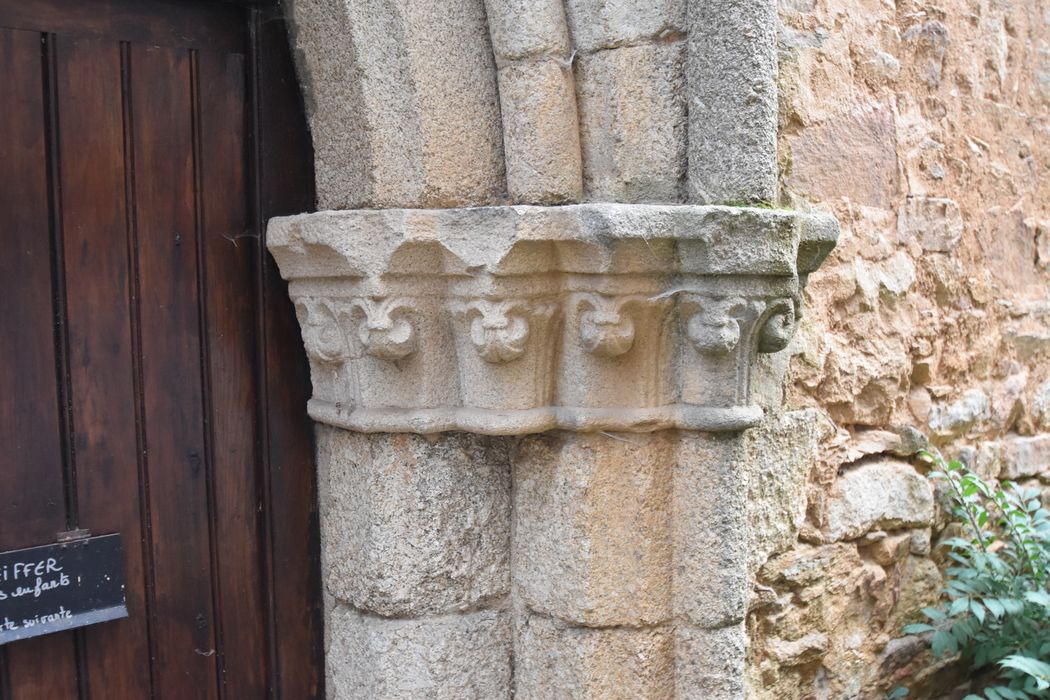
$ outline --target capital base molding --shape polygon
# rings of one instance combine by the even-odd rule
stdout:
[[[711,431],[737,431],[758,423],[763,411],[751,403],[750,372],[756,353],[784,350],[800,321],[802,285],[835,245],[839,228],[832,216],[768,209],[681,205],[581,204],[559,207],[514,206],[432,210],[398,209],[325,212],[272,219],[267,244],[289,284],[311,368],[314,394],[307,408],[316,421],[355,431],[427,433],[462,431],[494,435],[519,435],[549,430],[646,432],[671,428]]]

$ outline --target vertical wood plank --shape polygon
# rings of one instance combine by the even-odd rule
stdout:
[[[184,50],[135,44],[131,51],[131,91],[135,174],[135,200],[141,306],[141,357],[150,502],[154,592],[150,607],[155,680],[160,698],[217,698],[216,638],[212,593],[207,472],[204,430],[197,267],[190,54]]]
[[[273,695],[287,700],[324,697],[322,620],[315,468],[313,458],[313,427],[304,410],[310,393],[309,372],[287,287],[262,245],[259,254],[262,341],[260,351],[263,357],[260,382],[264,387],[263,431],[265,438],[264,473],[272,600],[271,618],[274,629]],[[255,145],[252,161],[254,169],[254,223],[261,239],[269,217],[312,210],[314,203],[312,150],[284,23],[278,8],[254,11],[252,61]]]
[[[304,412],[310,385],[293,314],[283,283],[259,242],[267,217],[312,209],[312,154],[279,10],[252,10],[256,43],[247,75],[243,56],[228,53],[246,27],[229,21],[234,8],[194,3],[211,24],[192,28],[222,38],[202,49],[195,65],[187,51],[144,43],[123,51],[119,44],[150,31],[184,48],[195,44],[176,28],[184,15],[165,3],[125,3],[87,15],[99,37],[83,39],[66,10],[80,11],[75,0],[28,0],[16,14],[58,33],[54,82],[49,85],[37,32],[0,30],[0,85],[7,101],[0,113],[0,181],[0,228],[12,254],[0,257],[0,390],[20,401],[0,404],[0,438],[15,447],[0,457],[0,474],[20,488],[0,491],[0,549],[50,542],[78,509],[83,528],[125,533],[130,619],[81,630],[82,697],[150,697],[152,671],[156,697],[323,697],[320,598],[311,426]],[[0,698],[65,698],[78,696],[74,634],[65,633],[0,647]],[[63,480],[63,414],[68,409],[77,479]],[[48,152],[48,91],[57,104],[61,129]],[[48,216],[58,216],[60,247],[51,249]],[[57,185],[52,194],[63,206],[48,210],[48,178]],[[250,116],[245,102],[248,73],[253,99]],[[252,143],[251,171],[246,162],[246,142]],[[69,353],[55,354],[64,336]],[[53,155],[61,167],[47,170]]]
[[[212,452],[218,579],[223,649],[220,660],[224,684],[235,697],[264,697],[266,693],[266,582],[263,578],[256,411],[259,398],[255,382],[255,330],[254,267],[257,241],[248,229],[245,166],[246,144],[245,68],[243,55],[203,51],[198,54],[201,176],[203,203],[203,255],[207,277],[207,316],[211,430],[215,437]]]
[[[0,396],[6,397],[0,403],[0,470],[5,482],[19,487],[0,490],[0,549],[11,549],[53,542],[66,523],[61,426],[55,350],[56,345],[49,213],[45,86],[41,34],[0,29],[0,94],[4,94],[5,108],[0,110],[0,163],[4,164],[0,189],[0,232],[5,242],[5,253],[0,258],[0,358]],[[5,647],[5,671],[11,697],[24,700],[76,697],[77,687],[73,634],[65,633],[12,643]],[[39,674],[39,658],[49,659],[48,674]]]
[[[89,697],[147,697],[150,692],[148,641],[144,598],[136,425],[136,406],[126,230],[125,183],[121,49],[115,40],[58,38],[58,109],[62,116],[61,155],[62,220],[64,234],[69,362],[80,525],[95,534],[123,533],[129,619],[83,629],[86,682]]]

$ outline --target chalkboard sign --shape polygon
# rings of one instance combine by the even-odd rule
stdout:
[[[17,640],[127,617],[121,535],[113,534],[79,539],[49,545],[0,553],[0,645]]]

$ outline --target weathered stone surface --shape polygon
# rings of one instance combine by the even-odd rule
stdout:
[[[854,261],[854,276],[857,286],[857,290],[864,306],[873,309],[885,303],[892,303],[904,296],[912,288],[916,281],[916,268],[910,257],[902,251],[898,251],[888,259],[873,263],[862,260]]]
[[[926,526],[932,522],[934,511],[933,492],[929,482],[908,464],[890,460],[879,460],[860,464],[840,476],[832,488],[826,503],[826,509],[823,519],[826,541],[852,540],[875,528],[891,529]]]
[[[947,253],[955,249],[963,233],[963,222],[958,204],[954,200],[939,198],[909,197],[901,207],[899,212],[898,229],[901,240],[906,243],[916,242],[926,251]]]
[[[957,437],[965,434],[989,419],[991,414],[988,396],[982,390],[975,389],[965,392],[961,398],[953,403],[935,405],[929,419],[929,428],[937,435],[943,437]]]
[[[895,574],[898,594],[886,628],[895,635],[907,624],[917,621],[924,621],[925,617],[920,612],[923,608],[935,605],[940,600],[944,583],[940,572],[935,562],[927,556],[908,555],[901,558]]]
[[[912,68],[919,80],[931,87],[937,87],[941,81],[944,58],[949,41],[949,30],[945,24],[936,20],[931,20],[910,25],[904,32],[902,38],[912,51],[914,58]]]
[[[1039,429],[1050,432],[1050,379],[1039,386],[1035,391],[1032,402],[1032,411],[1034,420]]]
[[[667,431],[649,435],[557,434],[526,438],[519,444],[514,457],[514,510],[513,581],[524,602],[532,609],[584,626],[653,625],[671,619],[672,542],[671,531],[672,475],[676,449],[675,436]]]
[[[1036,251],[1038,262],[1042,269],[1050,272],[1050,220],[1042,220],[1038,221],[1026,220],[1025,225],[1028,230],[1034,233],[1036,244]],[[1048,60],[1047,69],[1047,82],[1050,86],[1050,60]],[[1050,57],[1050,50],[1047,50],[1048,57]]]
[[[566,0],[566,9],[574,44],[577,50],[587,53],[597,50],[664,39],[682,33],[685,28],[686,13],[684,0]]]
[[[315,385],[308,412],[318,421],[356,431],[434,433],[456,429],[503,436],[552,430],[649,432],[666,428],[732,431],[755,425],[763,409],[751,401],[750,370],[755,353],[780,352],[789,343],[801,312],[798,286],[833,247],[838,228],[828,217],[754,208],[604,204],[555,207],[512,206],[456,210],[406,210],[327,212],[271,220],[268,244],[290,284]]]
[[[548,698],[613,699],[665,699],[675,697],[675,636],[671,627],[644,627],[588,628],[571,626],[547,616],[524,612],[519,620],[516,633],[514,697],[539,700]]]
[[[834,543],[826,545],[816,546],[801,544],[789,552],[772,557],[764,566],[760,573],[759,580],[764,583],[773,584],[795,591],[799,591],[816,587],[816,592],[822,593],[829,587],[835,587],[841,583],[832,575],[859,567],[862,563],[855,546],[848,543]],[[806,596],[814,599],[818,596]]]
[[[797,539],[799,530],[805,516],[807,478],[816,463],[818,446],[832,431],[832,424],[820,411],[806,410],[786,413],[771,417],[745,434],[745,463],[749,469],[748,486],[749,569],[753,573],[772,555],[790,548]]]
[[[889,566],[901,560],[910,550],[911,534],[906,532],[900,534],[890,535],[883,531],[868,532],[860,541],[863,553],[881,566]],[[867,544],[870,538],[871,543]]]
[[[542,55],[566,57],[570,54],[570,43],[564,5],[558,0],[485,0],[486,13],[494,52],[498,63]]]
[[[861,548],[862,555],[854,543],[839,543],[814,547],[804,545],[774,558],[764,567],[759,580],[768,593],[760,613],[752,617],[749,657],[749,697],[802,699],[818,691],[830,698],[881,696],[885,689],[865,695],[865,688],[880,687],[880,666],[874,662],[889,639],[899,635],[902,625],[921,619],[919,609],[936,603],[942,583],[935,564],[928,557],[908,555],[907,537],[888,536],[879,541],[894,540],[899,546],[884,566],[869,559],[872,544]],[[890,681],[899,684],[899,677]]]
[[[744,676],[744,654],[746,639],[745,626],[741,623],[717,629],[700,629],[684,625],[678,626],[675,631],[676,656],[675,671],[675,697],[691,700],[741,700],[745,699]]]
[[[1050,179],[1040,176],[1050,159],[1045,96],[1039,89],[1048,31],[1044,13],[1015,5],[918,0],[905,6],[873,0],[780,0],[780,148],[785,200],[802,209],[816,206],[835,212],[843,226],[840,242],[830,259],[808,282],[806,315],[794,340],[786,402],[825,410],[851,438],[840,447],[835,437],[821,450],[810,474],[808,516],[800,536],[805,543],[824,541],[819,524],[838,477],[887,452],[898,425],[919,427],[948,456],[961,455],[986,478],[996,478],[1003,467],[1003,444],[1021,438],[1032,441],[1050,429],[1039,406],[1039,386],[1048,380],[1050,323],[1040,303],[1048,286],[1045,226]],[[749,699],[883,698],[893,686],[908,686],[917,700],[941,696],[953,686],[935,684],[937,668],[921,653],[926,645],[915,638],[899,642],[902,624],[922,619],[919,609],[936,598],[939,580],[930,551],[930,527],[884,530],[878,525],[854,541],[809,549],[803,542],[773,560],[796,554],[813,576],[804,583],[763,579],[755,589],[750,620]]]
[[[1023,316],[1021,320],[1010,324],[1003,330],[1003,338],[1004,342],[1020,361],[1030,365],[1037,365],[1050,356],[1050,309],[1038,308]]]
[[[376,206],[446,206],[490,204],[504,192],[504,164],[495,68],[483,4],[474,0],[443,0],[398,4],[336,0],[297,0],[291,4],[292,34],[313,137],[319,204],[324,208]]]
[[[822,632],[814,632],[795,640],[787,640],[772,638],[766,640],[766,650],[782,667],[793,667],[809,663],[819,659],[826,653],[828,644],[828,635]]]
[[[788,186],[798,192],[819,199],[846,197],[856,204],[886,208],[891,206],[897,192],[899,183],[894,128],[891,112],[879,106],[859,107],[852,113],[805,130],[798,136],[788,140],[792,165],[788,173]],[[847,161],[857,163],[859,167],[844,178],[840,164]]]
[[[579,109],[585,197],[592,201],[649,202],[680,202],[686,163],[686,108],[683,43],[674,42],[625,47],[577,56],[576,86]]]
[[[329,594],[356,607],[379,615],[399,617],[467,610],[509,593],[510,501],[509,445],[503,440],[456,433],[431,440],[411,435],[364,435],[318,425],[317,432],[318,475],[324,585]]]
[[[774,3],[715,0],[688,4],[688,56],[686,70],[688,85],[688,197],[690,202],[774,202],[777,198],[777,160],[776,20]]]
[[[683,624],[712,629],[733,625],[744,619],[748,594],[748,538],[746,501],[748,490],[748,465],[740,436],[691,433],[681,433],[678,458],[673,475],[673,511],[674,523],[673,580],[675,617]]]
[[[517,61],[499,68],[499,83],[509,195],[514,202],[537,204],[576,202],[582,198],[583,191],[581,146],[574,85],[570,69],[563,60],[556,58],[543,58],[529,61]]]
[[[1029,372],[1018,364],[1014,363],[1011,372],[1002,380],[994,383],[990,388],[990,425],[997,432],[1006,432],[1013,428],[1024,412],[1024,395],[1028,384]]]
[[[286,278],[302,286],[301,280],[417,274],[428,272],[466,275],[470,273],[517,274],[535,270],[598,273],[686,272],[713,275],[806,275],[818,268],[837,241],[838,223],[826,214],[777,209],[718,206],[627,204],[598,202],[560,207],[507,206],[454,209],[406,209],[327,211],[270,219],[267,244]],[[635,244],[632,249],[615,249],[620,242]]]
[[[1002,478],[1013,480],[1036,476],[1045,476],[1050,477],[1050,433],[1036,436],[1011,436],[1001,441],[1001,470],[998,475]]]
[[[965,446],[960,449],[958,457],[969,469],[987,481],[997,479],[1002,467],[1002,443],[997,441],[981,442],[976,446]]]
[[[1026,226],[1024,212],[1017,206],[999,206],[987,207],[978,226],[973,227],[977,244],[990,273],[1003,288],[1011,290],[1023,297],[1030,296],[1029,290],[1035,285],[1039,285],[1045,278],[1037,266],[1037,241],[1035,233]]]
[[[492,610],[460,615],[420,619],[382,619],[363,614],[338,603],[326,609],[326,645],[327,689],[329,697],[341,700],[421,700],[434,698],[445,700],[487,700],[512,697],[511,626],[508,613]]]
[[[844,463],[856,462],[867,456],[887,454],[899,457],[910,457],[920,450],[929,448],[929,441],[921,432],[911,426],[907,426],[896,430],[860,430],[853,434],[851,440],[844,446],[843,459]]]
[[[508,195],[514,203],[553,204],[579,201],[582,196],[582,161],[579,124],[571,65],[570,41],[563,3],[553,0],[537,2],[519,0],[486,0],[486,9],[498,71],[499,94],[506,162]]]

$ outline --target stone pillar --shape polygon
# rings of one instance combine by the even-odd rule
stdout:
[[[322,565],[326,607],[327,683],[331,697],[350,698],[416,697],[425,689],[429,698],[503,697],[510,683],[510,622],[505,600],[509,592],[510,474],[506,442],[462,433],[430,438],[409,434],[361,434],[320,425],[317,432],[322,542]]]
[[[800,320],[802,284],[834,245],[838,227],[829,216],[738,205],[776,201],[774,2],[766,0],[291,0],[293,38],[315,145],[319,203],[331,211],[272,220],[267,239],[296,305],[314,384],[308,411],[317,423],[330,698],[742,698],[745,614],[748,586],[746,482],[739,434],[763,418],[751,390],[755,354],[782,351]]]
[[[296,303],[315,388],[308,411],[319,422],[318,451],[327,616],[329,684],[333,697],[500,697],[512,692],[521,697],[741,697],[747,571],[746,486],[737,433],[759,422],[763,412],[750,401],[750,373],[755,353],[782,350],[798,322],[799,281],[834,244],[837,227],[830,217],[772,210],[680,205],[583,204],[560,207],[505,206],[469,209],[322,212],[272,220],[268,240]]]

